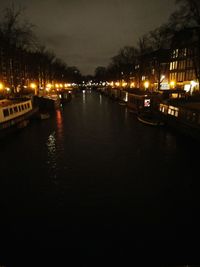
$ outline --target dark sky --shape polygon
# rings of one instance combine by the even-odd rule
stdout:
[[[20,6],[26,8],[25,13],[30,22],[36,25],[35,32],[42,43],[55,52],[57,56],[66,62],[70,66],[77,66],[83,74],[92,74],[97,66],[107,66],[112,56],[116,55],[119,49],[127,45],[129,46],[136,45],[139,37],[167,21],[168,17],[175,8],[175,0],[34,0],[30,1],[26,0],[15,0],[13,2],[16,7]],[[1,0],[1,8],[9,5],[9,0]]]

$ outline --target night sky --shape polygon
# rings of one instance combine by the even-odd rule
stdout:
[[[57,56],[63,60],[70,66],[76,66],[81,71],[83,75],[92,74],[97,66],[107,66],[111,57],[117,54],[120,48],[127,46],[132,46],[137,44],[139,37],[167,21],[168,17],[175,9],[175,0],[41,0],[28,1],[26,0],[13,0],[15,6],[25,7],[25,14],[29,21],[36,26],[34,30],[41,43],[46,45],[49,49],[54,51]],[[9,5],[9,0],[1,0],[1,8]]]

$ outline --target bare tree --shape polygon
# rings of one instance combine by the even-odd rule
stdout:
[[[120,49],[119,53],[111,59],[112,63],[111,66],[115,67],[116,71],[117,70],[119,77],[124,79],[127,80],[129,79],[132,74],[133,73],[137,58],[138,54],[138,49],[134,47],[128,46],[123,47],[125,48]]]
[[[20,76],[22,72],[20,70],[24,68],[22,65],[23,60],[22,59],[22,51],[26,51],[30,49],[35,39],[32,29],[33,26],[25,20],[22,20],[23,10],[22,8],[15,9],[14,4],[4,10],[4,15],[1,24],[1,45],[0,43],[2,54],[5,55],[1,59],[2,64],[4,64],[6,71],[6,77],[7,83],[11,85],[14,91],[19,84]]]

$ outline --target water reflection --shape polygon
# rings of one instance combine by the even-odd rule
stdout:
[[[126,106],[125,111],[125,122],[127,122],[128,116],[128,110]]]
[[[86,104],[86,93],[87,92],[83,91],[83,104]]]
[[[100,99],[100,105],[102,105],[102,95],[101,94],[99,95]]]
[[[48,160],[47,163],[51,165],[51,168],[55,169],[56,167],[56,143],[55,132],[54,132],[50,134],[47,141],[48,156]]]
[[[63,140],[64,136],[63,120],[62,113],[60,109],[57,109],[56,111],[56,115],[57,131],[57,139],[60,144]]]

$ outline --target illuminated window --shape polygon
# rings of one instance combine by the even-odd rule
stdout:
[[[173,116],[178,117],[178,115],[179,109],[175,107],[171,106],[170,106],[168,110],[168,114]]]
[[[179,53],[178,49],[176,49],[174,50],[173,51],[172,57],[174,58],[177,58],[178,56],[178,51]]]
[[[187,61],[183,60],[179,62],[179,69],[185,69],[186,67],[186,62]]]
[[[171,82],[172,80],[176,81],[177,73],[170,73],[170,78]]]
[[[145,99],[144,102],[144,107],[150,107],[150,99]]]
[[[180,72],[179,74],[178,72],[177,81],[181,82],[184,81],[184,72]]]
[[[195,78],[195,74],[194,70],[187,70],[186,75],[186,80],[189,81],[196,79]]]
[[[176,61],[172,62],[170,64],[170,70],[173,70],[177,69],[178,62]]]

